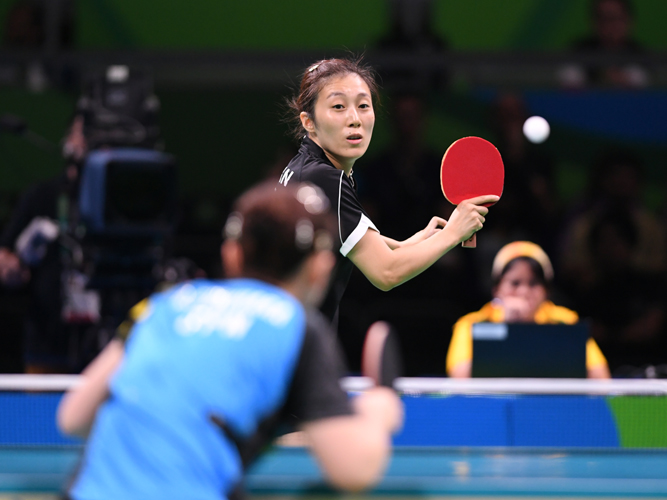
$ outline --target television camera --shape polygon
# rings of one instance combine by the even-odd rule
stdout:
[[[70,240],[80,244],[80,252],[72,252],[69,264],[79,279],[73,281],[74,293],[65,297],[64,312],[71,311],[74,318],[82,316],[77,312],[79,304],[84,311],[89,305],[91,297],[99,297],[99,316],[95,323],[99,326],[95,346],[90,347],[93,352],[105,344],[132,306],[155,290],[158,284],[165,281],[165,275],[170,268],[170,254],[176,214],[176,162],[172,156],[161,151],[160,132],[157,121],[160,104],[153,92],[152,83],[148,77],[138,72],[132,72],[125,66],[111,66],[105,72],[89,79],[78,102],[76,113],[83,117],[83,131],[89,151],[83,161],[80,171],[76,222],[70,230]]]
[[[49,268],[47,283],[52,286],[53,309],[60,317],[68,336],[68,363],[72,369],[82,368],[109,340],[132,306],[153,292],[159,283],[180,281],[193,275],[196,266],[170,258],[176,215],[176,163],[172,156],[161,151],[160,131],[157,120],[160,104],[153,92],[152,82],[147,76],[123,66],[113,66],[87,79],[73,116],[72,125],[62,148],[66,163],[64,181],[56,198],[55,217],[43,215],[32,219],[14,242],[14,250],[23,266],[36,269],[55,261],[46,256],[58,256],[56,268]],[[23,118],[5,114],[0,117],[0,133],[10,133],[21,137],[41,148],[55,153],[59,150],[54,144],[29,130]],[[17,274],[12,286],[21,286],[31,273]]]

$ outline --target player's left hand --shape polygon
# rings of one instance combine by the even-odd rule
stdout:
[[[429,222],[424,230],[422,230],[423,234],[423,238],[424,240],[429,238],[438,232],[446,226],[447,220],[440,217],[434,216]]]
[[[423,229],[419,231],[409,238],[402,242],[402,246],[405,246],[415,244],[425,240],[431,237],[437,233],[445,227],[448,221],[440,217],[435,216],[432,217],[427,226]]]

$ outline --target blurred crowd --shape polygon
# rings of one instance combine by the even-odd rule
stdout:
[[[498,91],[488,110],[487,125],[505,163],[505,188],[501,201],[492,208],[475,250],[453,250],[428,272],[386,294],[378,291],[356,270],[341,306],[339,333],[353,371],[360,354],[364,330],[376,319],[390,320],[400,332],[409,375],[443,375],[452,325],[462,316],[490,300],[491,264],[498,250],[511,241],[526,240],[540,245],[554,262],[555,276],[550,293],[555,302],[573,309],[590,324],[592,335],[607,358],[613,376],[646,376],[647,368],[667,364],[667,297],[664,289],[667,282],[666,242],[667,222],[663,208],[646,204],[647,173],[640,152],[618,147],[602,148],[586,172],[586,189],[575,199],[564,199],[558,187],[558,167],[562,160],[542,146],[527,141],[522,126],[531,113],[519,90]],[[443,197],[435,174],[444,151],[434,150],[426,143],[430,98],[447,90],[449,77],[443,70],[380,70],[387,96],[384,110],[392,127],[389,147],[382,151],[372,148],[355,173],[363,206],[382,233],[399,240],[410,236],[435,214],[447,218],[453,208]],[[634,8],[629,0],[596,0],[591,2],[591,34],[572,43],[571,52],[604,56],[588,65],[567,65],[558,72],[559,83],[566,89],[588,87],[641,88],[651,84],[651,69],[638,64],[618,65],[604,55],[643,53],[644,49],[633,37]],[[390,3],[391,31],[378,42],[378,51],[412,54],[443,54],[449,49],[446,41],[435,34],[430,24],[432,3],[427,0],[395,0]],[[45,21],[47,3],[21,0],[8,12],[3,43],[6,48],[35,48],[44,45],[48,30]],[[7,224],[0,242],[0,277],[4,284],[0,297],[8,305],[16,294],[40,294],[30,276],[21,273],[13,247],[23,228]],[[210,275],[216,276],[219,232],[188,241],[212,247],[213,253],[183,244],[186,254]],[[225,203],[206,204],[206,200],[190,200],[181,206],[181,224],[187,226],[193,219],[223,221]],[[70,85],[75,78],[70,71],[54,73],[48,68],[37,64],[17,71],[25,71],[26,85]],[[290,145],[276,152],[274,163],[266,167],[264,175],[276,176],[294,154]],[[55,39],[63,47],[71,43],[71,19],[65,18]],[[0,357],[0,373],[25,368],[24,364]],[[70,142],[77,128],[67,131]],[[32,269],[32,279],[40,275]]]
[[[573,200],[564,200],[559,192],[556,176],[559,159],[526,139],[522,130],[524,122],[530,115],[518,93],[499,93],[491,108],[490,117],[495,133],[492,139],[503,157],[505,168],[505,186],[501,201],[492,207],[475,249],[452,252],[424,275],[392,291],[390,300],[371,289],[360,275],[348,291],[348,317],[354,318],[365,309],[368,316],[380,315],[415,335],[424,335],[423,346],[433,345],[431,339],[436,338],[446,346],[451,325],[458,317],[477,308],[491,297],[491,262],[501,247],[513,241],[531,241],[541,246],[554,262],[555,276],[550,292],[555,302],[576,310],[580,317],[590,322],[592,334],[607,357],[613,373],[618,376],[641,372],[642,367],[664,364],[667,360],[666,283],[665,239],[667,224],[660,211],[645,202],[647,182],[646,173],[638,152],[615,147],[602,149],[588,170],[585,190]],[[394,133],[391,148],[371,159],[359,173],[362,201],[380,230],[395,238],[406,237],[418,221],[428,220],[429,214],[449,215],[453,207],[443,199],[434,165],[439,165],[442,152],[434,151],[424,144],[425,102],[416,95],[403,94],[392,99]],[[414,353],[413,363],[426,373],[438,374],[442,368],[427,346]],[[428,318],[429,326],[420,325]]]
[[[505,187],[501,201],[492,208],[474,251],[451,252],[425,274],[391,292],[391,298],[381,296],[357,272],[342,305],[342,324],[353,331],[362,316],[364,325],[379,317],[393,321],[402,334],[408,364],[413,374],[442,375],[442,352],[446,352],[453,322],[491,298],[491,263],[498,250],[511,241],[526,240],[539,244],[553,260],[556,273],[549,292],[555,302],[576,310],[581,318],[590,323],[592,335],[607,358],[613,376],[641,377],[663,371],[667,360],[666,281],[665,238],[667,227],[664,208],[647,205],[647,173],[640,151],[614,145],[601,148],[585,172],[586,188],[573,199],[564,197],[558,183],[558,167],[564,160],[543,145],[531,143],[523,133],[523,124],[532,114],[519,90],[498,90],[488,110],[487,127],[493,131],[490,139],[498,147],[505,164]],[[384,85],[391,90],[387,110],[391,125],[390,147],[371,156],[358,171],[361,199],[380,230],[397,239],[406,237],[433,213],[446,217],[453,208],[444,200],[434,172],[443,154],[425,144],[429,97],[447,88],[447,76],[440,73],[384,73]],[[633,36],[635,11],[628,0],[595,0],[590,2],[590,34],[571,43],[571,53],[590,56],[590,64],[563,66],[557,76],[563,89],[590,88],[640,89],[651,84],[651,69],[636,63],[618,65],[613,55],[637,55],[646,51]],[[422,1],[405,16],[406,2],[395,0],[393,32],[378,45],[415,53],[446,51],[447,42],[437,38],[429,27],[430,2]],[[341,334],[351,352],[359,352],[359,332],[347,333],[343,327]]]

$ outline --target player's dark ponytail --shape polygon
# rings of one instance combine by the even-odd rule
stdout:
[[[331,249],[334,241],[334,232],[335,224],[329,213],[329,201],[320,189],[308,184],[295,184],[276,190],[274,181],[257,186],[248,191],[236,202],[234,210],[227,220],[224,231],[225,238],[238,240],[241,245],[244,256],[244,275],[272,282],[286,280],[295,273],[308,255],[315,251]]]

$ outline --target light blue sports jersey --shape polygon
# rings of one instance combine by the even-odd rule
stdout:
[[[258,281],[244,279],[219,282],[200,280],[185,284],[150,298],[148,310],[136,324],[126,345],[126,356],[110,384],[111,397],[98,411],[79,476],[70,493],[76,500],[113,499],[221,499],[236,485],[243,473],[238,449],[211,420],[212,415],[219,417],[241,438],[252,436],[260,422],[274,413],[283,405],[300,352],[305,328],[305,313],[298,301],[282,290]]]

